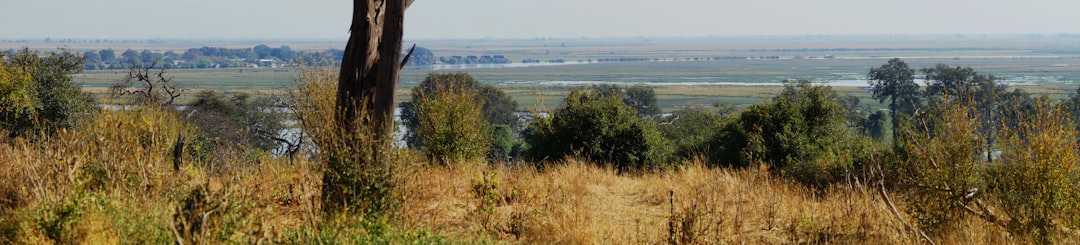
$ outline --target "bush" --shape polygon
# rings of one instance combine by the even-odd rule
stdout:
[[[853,167],[852,163],[858,158],[856,154],[864,151],[857,137],[846,125],[846,113],[844,107],[835,101],[836,95],[829,87],[810,85],[808,81],[801,81],[796,84],[787,83],[782,94],[775,102],[753,105],[741,113],[732,121],[725,123],[709,142],[711,164],[715,166],[733,166],[742,167],[758,163],[767,164],[772,172],[794,178],[800,182],[821,187],[839,179],[840,175]]]
[[[494,125],[491,129],[492,136],[491,139],[491,146],[488,152],[488,159],[495,162],[504,161],[512,161],[514,156],[518,156],[523,143],[515,135],[514,130],[510,128],[510,125]]]
[[[1009,147],[1003,149],[1000,165],[993,165],[995,169],[987,179],[994,195],[1001,201],[1002,209],[1011,216],[1011,223],[1007,226],[1013,232],[1026,235],[1031,235],[1043,243],[1051,243],[1051,239],[1060,233],[1058,227],[1077,228],[1080,224],[1076,203],[1080,202],[1080,190],[1076,189],[1080,174],[1076,166],[1080,163],[1080,144],[1076,140],[1078,136],[1072,122],[1066,119],[1067,114],[1043,100],[1036,103],[1036,109],[1026,114],[1021,114],[1020,124],[1013,128],[1002,129],[1002,144]]]
[[[668,163],[671,153],[667,140],[661,137],[654,122],[636,117],[637,112],[632,108],[623,104],[618,96],[609,97],[599,96],[593,91],[574,90],[565,100],[565,107],[557,111],[549,118],[538,118],[532,121],[523,135],[528,146],[525,153],[535,161],[539,161],[549,158],[556,160],[572,155],[580,155],[593,161],[609,163],[622,170],[663,167]]]
[[[981,180],[982,164],[980,151],[981,141],[977,132],[979,117],[970,110],[968,104],[957,101],[933,107],[929,113],[920,114],[918,122],[904,122],[897,140],[898,146],[895,165],[885,167],[886,176],[896,176],[900,186],[904,186],[912,201],[909,208],[913,217],[919,226],[931,233],[941,233],[966,215],[965,207],[972,200],[964,198],[970,191],[985,190],[985,183]],[[916,125],[932,125],[923,128]]]
[[[419,101],[415,102],[415,110],[418,123],[417,134],[420,138],[423,146],[423,150],[431,160],[437,160],[442,164],[448,166],[452,164],[482,159],[491,146],[491,131],[481,114],[481,108],[476,103],[475,95],[465,89],[460,91],[434,91],[434,95],[422,96]]]
[[[254,98],[245,93],[235,93],[227,98],[221,93],[211,90],[203,90],[196,94],[194,103],[190,104],[183,112],[189,121],[199,127],[204,133],[220,138],[219,145],[230,146],[247,146],[266,151],[270,151],[280,146],[284,140],[279,137],[278,133],[285,128],[283,122],[285,118],[284,113],[275,107],[280,104],[270,97]]]
[[[624,87],[612,84],[599,84],[589,87],[600,97],[611,97],[618,96],[624,104],[633,108],[639,117],[653,117],[661,114],[661,108],[658,103],[655,91],[652,87],[641,85]]]
[[[83,58],[65,50],[43,54],[25,48],[5,59],[0,66],[0,130],[8,130],[9,137],[37,133],[51,133],[60,128],[71,128],[83,117],[92,112],[94,108],[94,99],[83,91],[72,80],[73,75],[83,71]]]
[[[451,92],[455,93],[467,91],[473,95],[473,104],[481,106],[482,118],[488,125],[507,125],[516,133],[519,128],[519,118],[514,112],[518,103],[505,93],[491,85],[482,85],[467,73],[433,73],[426,76],[424,80],[411,90],[412,101],[404,102],[399,105],[401,109],[401,119],[408,130],[404,138],[407,144],[413,148],[423,147],[423,142],[418,132],[420,124],[416,114],[416,105],[418,101],[444,93]]]
[[[722,115],[713,109],[697,105],[690,105],[678,110],[672,112],[671,116],[659,118],[659,129],[662,135],[671,142],[676,148],[676,155],[683,158],[691,158],[706,154],[709,150],[706,143],[723,124],[726,117]]]

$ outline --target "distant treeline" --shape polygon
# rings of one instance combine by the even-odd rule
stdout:
[[[303,51],[294,51],[288,46],[273,48],[266,45],[259,45],[252,48],[234,48],[212,47],[191,48],[181,53],[172,51],[158,52],[147,50],[138,51],[130,49],[121,52],[112,49],[94,50],[88,50],[81,53],[85,58],[85,70],[128,69],[134,66],[148,66],[155,63],[157,67],[171,69],[210,68],[250,67],[273,66],[271,67],[290,65],[298,58],[311,57],[333,57],[337,61],[343,55],[343,51],[334,49],[315,52]]]
[[[809,48],[799,48],[793,49],[789,48],[787,49],[749,49],[750,52],[855,52],[878,51],[990,51],[1011,50],[1006,48],[817,48],[813,49]]]
[[[274,67],[295,66],[298,62],[313,61],[317,59],[332,58],[335,63],[340,62],[344,52],[339,49],[330,49],[322,51],[294,51],[288,46],[282,46],[275,48],[264,45],[259,45],[252,48],[236,48],[210,47],[192,48],[180,53],[172,51],[158,52],[147,50],[138,51],[131,49],[120,51],[111,49],[95,50],[87,50],[81,53],[85,60],[85,70],[128,69],[135,66],[148,66],[152,64],[156,67],[170,69],[214,68],[267,67]],[[408,64],[413,65],[434,64],[432,52],[418,46]]]

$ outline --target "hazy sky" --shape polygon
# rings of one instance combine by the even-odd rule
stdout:
[[[1080,1],[1071,0],[690,0],[417,0],[406,14],[406,38],[522,38],[545,37],[684,36],[786,35],[823,34],[913,34],[1080,33]],[[343,0],[1,0],[0,9],[0,38],[248,38],[345,38],[351,15],[352,1]]]

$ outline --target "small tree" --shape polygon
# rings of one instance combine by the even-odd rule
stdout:
[[[10,137],[41,132],[48,133],[60,128],[69,128],[77,124],[78,120],[94,110],[94,99],[83,91],[72,81],[72,76],[83,71],[83,58],[66,50],[44,54],[24,48],[3,61],[1,67],[4,78],[0,82],[0,128],[8,131]]]
[[[519,118],[514,111],[517,106],[517,102],[504,92],[491,85],[481,84],[467,73],[448,73],[442,74],[434,73],[426,76],[422,82],[412,89],[412,101],[400,103],[401,119],[408,130],[404,138],[409,147],[419,148],[424,146],[418,131],[421,125],[416,112],[416,102],[446,93],[457,93],[466,92],[472,94],[473,104],[481,107],[482,118],[489,126],[506,125],[515,133],[517,132]]]
[[[178,87],[171,76],[167,75],[167,69],[163,68],[159,69],[156,68],[156,63],[151,63],[150,65],[144,66],[137,64],[132,64],[128,74],[125,78],[113,85],[111,89],[112,94],[119,96],[130,96],[137,103],[141,104],[158,105],[166,107],[172,106],[176,99],[180,97],[188,89]]]
[[[709,150],[706,143],[723,124],[724,120],[728,118],[711,108],[698,105],[689,105],[681,109],[672,112],[671,116],[659,118],[658,126],[662,135],[677,147],[676,152],[679,157],[689,158],[698,156],[698,154],[706,154]]]
[[[480,107],[475,102],[475,95],[466,90],[461,90],[456,92],[438,92],[434,95],[424,97],[417,102],[414,108],[419,125],[417,129],[417,134],[423,142],[423,149],[430,159],[435,160],[446,166],[482,159],[490,146],[491,137],[491,130],[483,119]]]
[[[861,149],[862,144],[846,126],[846,112],[843,106],[835,101],[836,95],[828,86],[813,86],[807,80],[794,83],[786,83],[784,92],[773,102],[751,106],[740,114],[736,119],[723,125],[709,143],[712,164],[724,166],[747,166],[758,163],[767,164],[773,173],[781,173],[804,183],[822,187],[837,180],[844,171],[850,170]]]
[[[1067,119],[1067,113],[1051,105],[1047,99],[1035,101],[1035,108],[1027,113],[1019,114],[1020,122],[1016,127],[1002,129],[1003,144],[1008,146],[1002,154],[1001,163],[988,179],[994,195],[1000,199],[1004,213],[1010,216],[1010,222],[1003,226],[1016,233],[1033,236],[1039,243],[1053,243],[1053,238],[1061,233],[1059,227],[1075,229],[1080,225],[1080,209],[1076,204],[1080,199],[1080,192],[1076,185],[1080,176],[1080,172],[1077,166],[1080,162],[1078,135],[1073,122]],[[983,217],[993,217],[991,213],[984,213]]]
[[[895,141],[898,130],[899,120],[896,114],[907,115],[912,114],[921,104],[919,85],[914,82],[914,75],[915,71],[911,68],[903,61],[898,58],[893,58],[878,68],[871,69],[867,76],[869,83],[871,87],[872,97],[883,103],[887,100],[889,101],[888,107],[890,111],[890,117],[892,120],[893,137]]]
[[[183,112],[187,119],[201,129],[208,135],[219,137],[227,145],[233,146],[238,145],[252,146],[261,150],[270,151],[282,144],[291,144],[292,142],[279,138],[278,132],[283,129],[284,113],[279,111],[275,108],[278,104],[271,97],[253,98],[249,95],[244,93],[235,93],[228,98],[219,92],[211,90],[203,90],[195,95],[196,100],[186,108]]]
[[[625,87],[612,84],[598,84],[591,86],[591,90],[596,92],[597,96],[604,97],[619,97],[624,104],[635,109],[639,117],[652,117],[661,114],[661,109],[657,101],[655,90],[651,87],[641,85]]]
[[[915,220],[923,228],[932,233],[939,233],[948,228],[967,214],[965,210],[979,190],[985,190],[985,184],[979,175],[982,162],[979,158],[980,142],[977,131],[979,117],[969,110],[969,103],[956,101],[932,107],[930,112],[917,115],[919,122],[905,123],[901,129],[900,136],[897,140],[899,157],[892,165],[885,168],[887,177],[896,176],[898,185],[906,188],[912,200],[910,207]],[[930,127],[919,125],[935,125]]]
[[[574,90],[565,100],[565,107],[555,112],[550,118],[544,117],[535,119],[523,134],[528,147],[525,154],[534,160],[557,159],[573,155],[579,155],[593,161],[612,164],[620,170],[664,167],[672,154],[668,142],[659,134],[654,121],[637,118],[635,110],[623,104],[619,96],[609,97],[600,96],[594,91]]]

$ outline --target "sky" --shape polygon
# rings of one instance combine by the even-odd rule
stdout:
[[[1080,33],[1080,1],[1071,0],[716,0],[417,0],[406,13],[405,39],[418,39],[634,37],[676,37],[776,35],[941,34],[1037,34]],[[72,38],[77,39],[263,39],[346,39],[353,3],[345,0],[42,0],[1,0],[0,5],[0,39]]]

